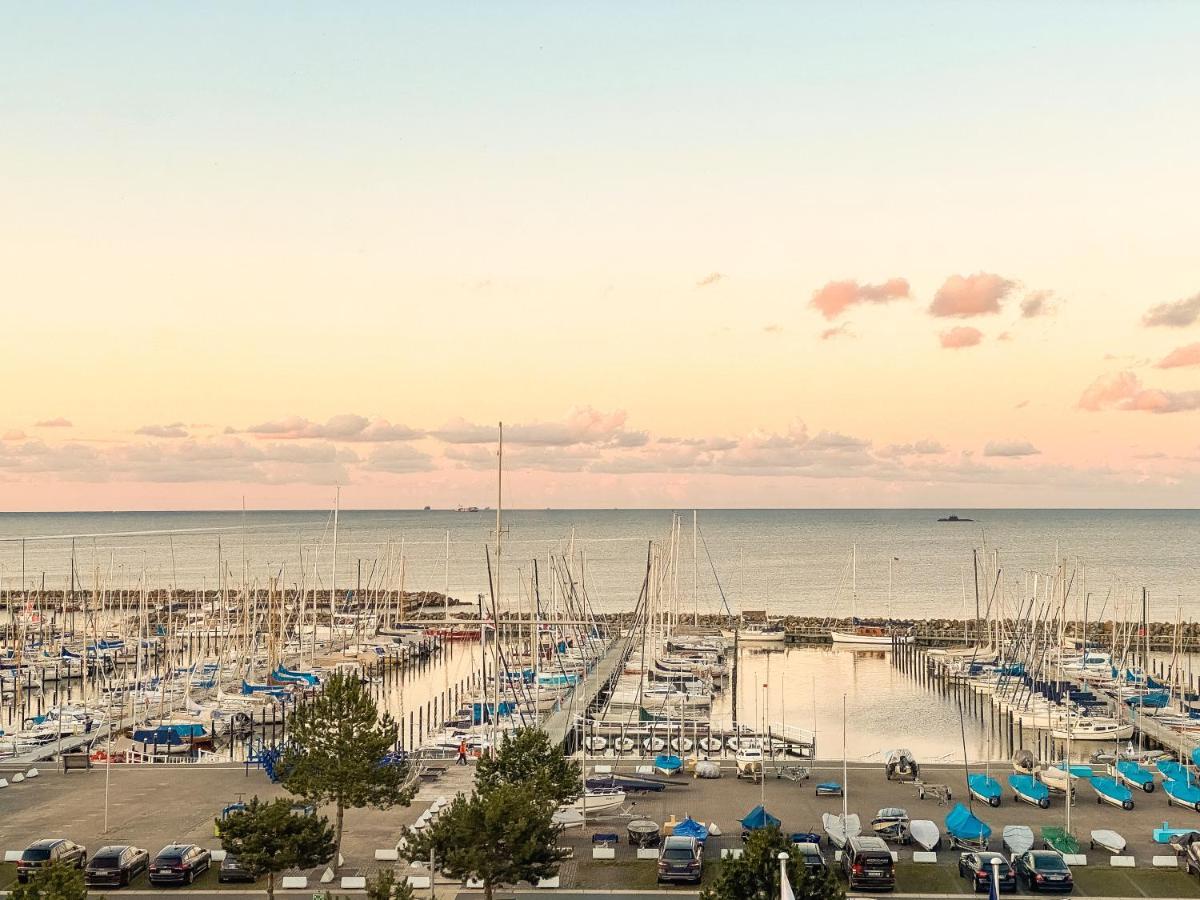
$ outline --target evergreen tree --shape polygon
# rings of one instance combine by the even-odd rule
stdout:
[[[560,829],[552,820],[557,804],[544,796],[540,786],[500,783],[484,791],[479,789],[469,797],[460,794],[439,815],[433,824],[422,832],[408,835],[408,855],[410,859],[428,859],[432,850],[438,868],[456,878],[470,878],[483,882],[485,899],[491,900],[496,886],[527,881],[533,883],[556,874],[563,855],[558,849],[557,841]]]
[[[398,739],[398,727],[390,715],[380,716],[375,703],[357,676],[336,672],[327,679],[320,694],[297,709],[290,720],[290,742],[281,755],[278,768],[284,788],[314,803],[331,803],[335,805],[335,858],[340,854],[345,809],[370,806],[381,809],[410,803],[414,791],[408,784],[408,765],[390,760]]]
[[[88,893],[84,878],[83,871],[71,865],[56,862],[37,869],[26,884],[17,884],[11,887],[8,897],[12,900],[86,900]]]
[[[393,872],[385,869],[380,871],[367,881],[366,888],[367,900],[413,900],[414,892],[407,880],[397,881]]]
[[[332,828],[324,817],[294,814],[287,799],[278,799],[264,804],[255,796],[243,811],[236,812],[219,822],[222,847],[250,874],[257,878],[267,875],[267,898],[274,898],[274,878],[276,873],[292,868],[307,869],[328,862],[335,855],[335,843]]]
[[[796,900],[844,900],[845,894],[841,883],[831,867],[826,867],[824,874],[809,871],[786,835],[776,826],[753,831],[747,838],[742,858],[723,860],[714,882],[701,892],[701,900],[774,900],[781,896],[779,852],[789,853],[787,872]]]
[[[580,764],[565,757],[561,748],[552,745],[546,733],[540,729],[532,727],[522,727],[509,734],[500,746],[497,753],[481,757],[476,768],[476,783],[479,790],[486,791],[500,784],[536,786],[541,797],[560,805],[578,797],[582,790]]]

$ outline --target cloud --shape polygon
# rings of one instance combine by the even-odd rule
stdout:
[[[841,325],[826,329],[820,333],[820,339],[824,341],[843,336],[852,336],[848,323],[843,322]]]
[[[960,349],[975,346],[981,343],[983,336],[982,332],[974,327],[966,326],[959,326],[939,333],[939,341],[942,348],[947,349]]]
[[[1167,369],[1200,365],[1200,342],[1179,347],[1155,364],[1155,368]]]
[[[934,317],[970,317],[999,313],[1002,303],[1016,286],[1015,282],[994,274],[980,272],[969,276],[951,275],[937,291],[928,311]]]
[[[72,427],[72,422],[66,418],[60,417],[42,420],[35,423],[35,427],[44,428],[67,428]]]
[[[784,329],[782,325],[774,323],[764,326],[763,330],[765,333],[777,335],[783,333]]]
[[[243,429],[241,433],[283,440],[306,439],[323,439],[348,442],[381,442],[406,441],[421,437],[423,433],[400,424],[393,424],[383,419],[372,420],[357,414],[342,414],[331,417],[323,424],[298,416],[292,416],[279,420],[263,422]],[[229,428],[226,433],[237,433]]]
[[[1026,318],[1033,318],[1050,314],[1054,311],[1051,303],[1053,292],[1045,290],[1032,291],[1024,297],[1020,305],[1021,317]]]
[[[4,432],[0,439],[6,441],[18,441],[26,439],[26,433],[19,429],[12,429]]]
[[[923,439],[911,443],[897,444],[891,444],[880,451],[881,455],[889,457],[919,456],[944,454],[948,449],[940,442],[928,439]]]
[[[1152,327],[1186,327],[1196,322],[1200,317],[1200,292],[1188,298],[1176,301],[1159,304],[1153,307],[1144,314],[1142,321],[1145,326]]]
[[[168,425],[145,425],[137,429],[135,433],[139,435],[163,438],[184,438],[188,437],[188,432],[184,427],[182,422],[176,422]]]
[[[504,430],[505,443],[541,446],[568,446],[578,444],[605,446],[633,447],[645,445],[649,439],[647,432],[626,430],[627,413],[623,410],[603,414],[589,406],[572,408],[563,422],[537,422],[525,424],[505,425]],[[429,434],[448,444],[474,444],[495,443],[499,437],[497,427],[472,423],[457,417]]]
[[[1200,410],[1200,391],[1176,392],[1143,388],[1137,375],[1127,370],[1097,378],[1083,393],[1078,404],[1081,409],[1094,412],[1110,409],[1125,411],[1138,411],[1162,414]]]
[[[420,451],[406,444],[387,444],[373,450],[362,467],[370,471],[401,474],[430,471],[434,468],[433,459],[429,454]]]
[[[724,280],[727,276],[722,273],[714,271],[705,276],[696,282],[696,288],[702,288],[715,285]]]
[[[867,303],[881,304],[901,299],[906,299],[911,296],[909,282],[902,278],[892,278],[881,284],[862,284],[854,280],[833,281],[814,292],[809,305],[817,309],[828,320],[835,319],[852,306]]]
[[[999,457],[1014,458],[1038,455],[1041,451],[1028,441],[1020,440],[1013,440],[1009,441],[991,441],[986,444],[983,451],[983,457]]]

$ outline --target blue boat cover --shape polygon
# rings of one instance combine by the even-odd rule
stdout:
[[[1200,804],[1200,788],[1188,781],[1172,780],[1164,782],[1164,790],[1171,798],[1184,803],[1193,805]]]
[[[668,754],[661,754],[656,757],[654,764],[656,768],[672,771],[677,770],[682,767],[682,761],[679,756]]]
[[[986,799],[997,798],[1001,796],[1002,790],[998,781],[983,773],[973,773],[968,776],[968,783],[971,791],[975,794]]]
[[[1126,786],[1121,784],[1111,777],[1101,776],[1093,776],[1089,780],[1094,790],[1099,794],[1122,803],[1132,800],[1132,791]]]
[[[1054,767],[1063,771],[1069,771],[1072,776],[1083,778],[1090,778],[1092,775],[1092,770],[1089,765],[1073,764],[1069,766],[1063,762],[1058,762]]]
[[[1036,801],[1049,796],[1049,787],[1038,780],[1033,776],[1028,774],[1013,774],[1008,777],[1008,783],[1013,790],[1022,796]]]
[[[758,805],[741,820],[742,827],[748,830],[756,830],[769,827],[779,827],[781,820],[767,812],[762,805]]]
[[[677,836],[692,837],[701,843],[705,842],[708,836],[708,829],[704,824],[696,821],[689,816],[676,825],[672,833]]]
[[[1177,780],[1186,776],[1186,770],[1179,762],[1169,759],[1156,761],[1156,767],[1163,776],[1168,780]]]
[[[1117,761],[1116,767],[1121,776],[1140,786],[1154,782],[1154,775],[1139,765],[1136,761],[1130,760]]]
[[[1193,765],[1200,767],[1200,747],[1198,747],[1192,751],[1191,758]]]
[[[972,841],[987,841],[991,837],[992,829],[987,824],[976,818],[964,804],[958,802],[953,809],[945,816],[945,824],[947,831],[955,838]]]

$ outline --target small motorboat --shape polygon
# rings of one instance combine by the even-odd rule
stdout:
[[[738,778],[749,778],[755,781],[761,780],[763,773],[763,752],[761,748],[756,746],[744,746],[737,750],[735,758]]]
[[[1107,803],[1127,811],[1132,810],[1134,806],[1133,795],[1131,789],[1113,778],[1106,776],[1093,776],[1088,780],[1096,793],[1098,803]]]
[[[1050,791],[1046,784],[1039,781],[1031,774],[1011,774],[1007,780],[1014,793],[1014,800],[1024,801],[1041,809],[1047,809],[1050,803],[1049,798]]]
[[[1127,843],[1123,836],[1114,831],[1106,829],[1098,829],[1090,832],[1090,845],[1091,849],[1101,848],[1113,855],[1119,855],[1125,850]]]
[[[973,773],[968,776],[968,787],[971,794],[975,799],[988,804],[992,807],[998,807],[1001,802],[1002,790],[1001,786],[997,780],[984,773]]]
[[[909,827],[912,842],[926,851],[934,851],[939,847],[941,840],[941,833],[936,823],[930,820],[911,820]]]
[[[1187,779],[1186,775],[1180,780],[1173,779],[1164,782],[1163,789],[1168,797],[1168,805],[1176,805],[1200,811],[1200,788]]]
[[[705,737],[699,739],[698,743],[701,750],[709,753],[721,751],[723,744],[720,738],[712,737]]]
[[[992,830],[987,824],[975,817],[968,807],[960,802],[945,816],[945,826],[952,846],[971,851],[987,849]]]
[[[841,783],[832,781],[818,783],[815,787],[815,795],[819,797],[841,797],[844,793]]]
[[[1025,749],[1020,749],[1014,755],[1012,761],[1012,766],[1015,773],[1020,774],[1035,775],[1038,767],[1038,761],[1036,756],[1032,751]]]
[[[902,808],[881,808],[871,822],[872,829],[875,834],[886,841],[905,845],[911,842],[911,822],[907,811]]]
[[[850,839],[861,834],[861,823],[858,814],[848,814],[844,816],[840,814],[826,813],[822,815],[822,824],[831,844],[838,849],[842,849]]]
[[[1030,827],[1022,825],[1010,825],[1004,827],[1002,831],[1002,844],[1011,859],[1024,853],[1033,848],[1035,840],[1034,833]]]
[[[649,819],[633,819],[627,825],[627,834],[629,843],[640,848],[648,848],[660,846],[661,841],[661,830],[659,824]]]
[[[1147,793],[1153,793],[1155,789],[1155,777],[1153,773],[1134,760],[1120,760],[1108,767],[1110,774],[1117,780],[1132,787],[1136,787]]]
[[[679,756],[671,754],[660,754],[655,758],[654,765],[654,769],[662,775],[671,776],[676,774],[682,769],[683,761]]]
[[[885,773],[888,781],[915,781],[919,779],[920,767],[911,751],[906,749],[896,749],[888,752],[885,762]]]

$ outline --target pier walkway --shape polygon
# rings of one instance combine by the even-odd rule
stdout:
[[[565,744],[578,719],[592,704],[603,690],[610,687],[620,673],[630,651],[630,645],[623,634],[618,634],[600,659],[586,677],[576,684],[570,693],[561,702],[558,709],[543,720],[541,727],[548,735],[552,744],[559,746]]]

